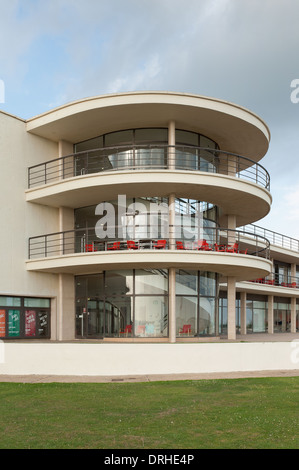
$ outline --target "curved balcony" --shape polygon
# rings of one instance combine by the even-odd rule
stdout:
[[[199,147],[187,146],[147,145],[125,146],[102,148],[73,154],[33,166],[28,169],[28,189],[56,182],[61,180],[89,174],[108,172],[114,171],[163,170],[195,171],[222,174],[250,181],[270,191],[270,176],[266,169],[261,165],[246,157],[225,151]]]
[[[268,240],[260,236],[242,232],[215,227],[204,230],[201,234],[202,238],[175,237],[175,227],[169,227],[172,234],[169,238],[147,237],[135,239],[124,238],[120,239],[100,239],[96,237],[94,228],[77,229],[70,231],[53,233],[29,238],[29,259],[26,264],[28,270],[58,273],[65,272],[76,274],[98,272],[103,269],[108,270],[117,267],[123,269],[135,267],[150,268],[161,268],[178,267],[217,272],[224,276],[233,276],[240,280],[249,280],[255,277],[267,276],[271,271],[272,265],[269,259],[270,247]]]
[[[265,168],[249,159],[232,153],[205,148],[181,146],[151,145],[146,146],[105,148],[71,155],[31,167],[28,175],[30,188],[26,192],[26,201],[50,206],[76,208],[97,204],[102,201],[115,199],[118,194],[124,194],[128,197],[166,197],[170,194],[174,194],[178,197],[207,201],[220,208],[220,224],[225,225],[227,221],[221,219],[221,214],[235,214],[237,227],[257,221],[267,215],[271,207],[270,180],[269,175]]]

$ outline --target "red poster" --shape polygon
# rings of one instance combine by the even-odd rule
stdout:
[[[33,310],[26,310],[25,313],[25,336],[35,336],[36,332],[36,312]]]
[[[5,310],[0,310],[0,337],[5,337]]]

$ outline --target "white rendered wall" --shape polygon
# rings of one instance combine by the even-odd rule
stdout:
[[[26,271],[25,261],[28,257],[28,237],[59,230],[59,222],[58,209],[25,202],[25,191],[27,187],[27,171],[28,167],[57,157],[58,147],[55,143],[39,137],[28,134],[26,130],[26,125],[24,121],[4,113],[0,112],[0,157],[1,163],[0,182],[1,186],[0,199],[0,215],[1,219],[0,234],[0,257],[1,261],[0,280],[0,295],[47,296],[57,296],[58,280],[57,275],[35,273]]]
[[[232,372],[290,370],[299,370],[299,339],[296,341],[281,342],[201,344],[110,344],[38,343],[2,343],[3,354],[0,366],[0,381],[1,375],[55,375],[98,376],[168,374],[193,373]]]

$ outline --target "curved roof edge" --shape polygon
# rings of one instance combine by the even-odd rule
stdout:
[[[256,114],[242,106],[220,99],[187,93],[164,91],[136,91],[113,94],[106,94],[72,101],[31,118],[26,121],[28,131],[54,141],[67,140],[73,143],[104,133],[127,128],[139,124],[135,127],[162,125],[174,119],[178,124],[178,129],[181,124],[191,130],[199,128],[209,136],[227,145],[232,137],[233,131],[236,133],[242,131],[249,147],[249,141],[255,137],[259,139],[260,149],[256,158],[262,158],[268,149],[271,136],[267,124]],[[231,148],[226,148],[227,151],[237,151],[237,145],[232,144]],[[92,124],[95,120],[98,124],[98,134],[94,134],[96,127]],[[258,149],[242,153],[252,156]],[[147,113],[144,112],[144,106],[147,106]],[[87,119],[87,124],[82,121]]]

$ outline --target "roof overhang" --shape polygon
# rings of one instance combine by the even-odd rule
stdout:
[[[217,142],[221,149],[246,156],[256,161],[260,160],[268,150],[270,135],[267,125],[256,115],[247,109],[225,101],[197,95],[169,92],[132,92],[110,95],[106,95],[83,99],[62,106],[27,120],[27,131],[34,134],[56,142],[65,141],[72,143],[80,142],[99,135],[118,130],[148,127],[168,127],[170,121],[174,121],[176,128],[198,132],[204,134]]]

